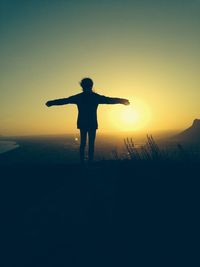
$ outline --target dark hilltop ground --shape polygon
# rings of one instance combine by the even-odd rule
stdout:
[[[3,249],[1,266],[28,266],[32,267],[41,266],[67,266],[72,267],[97,266],[198,266],[199,240],[198,232],[199,226],[199,185],[199,160],[189,157],[179,145],[180,155],[175,159],[171,159],[159,149],[153,139],[149,137],[147,145],[141,150],[136,150],[130,140],[126,140],[126,148],[129,154],[129,159],[123,160],[119,159],[95,162],[91,165],[67,164],[61,161],[42,164],[28,160],[20,164],[9,161],[17,151],[11,151],[0,157],[2,210],[1,212]]]

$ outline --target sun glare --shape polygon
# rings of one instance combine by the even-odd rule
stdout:
[[[139,100],[133,99],[135,100],[130,100],[131,104],[128,106],[121,106],[111,111],[111,121],[115,129],[123,131],[132,131],[139,130],[143,128],[147,125],[150,120],[150,112],[146,104]]]

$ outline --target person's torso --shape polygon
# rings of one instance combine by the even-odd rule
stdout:
[[[83,126],[88,127],[97,127],[97,117],[98,99],[98,94],[92,92],[90,93],[83,93],[79,94],[77,98],[78,116],[78,125],[79,127]]]

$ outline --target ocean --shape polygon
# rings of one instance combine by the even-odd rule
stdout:
[[[15,164],[22,163],[22,164],[29,163],[49,164],[60,163],[75,163],[79,162],[79,137],[72,135],[65,135],[61,136],[51,136],[21,137],[17,137],[13,140],[8,141],[0,140],[0,159],[1,163],[17,163]],[[98,137],[97,140],[95,150],[95,160],[112,159],[115,157],[116,151],[120,154],[121,147],[123,146],[123,138],[120,143],[119,140],[112,137]],[[16,149],[15,153],[4,153],[10,150],[13,150]],[[87,158],[88,147],[86,147],[86,156]]]
[[[14,149],[18,148],[20,146],[14,141],[0,141],[0,154],[7,152]]]

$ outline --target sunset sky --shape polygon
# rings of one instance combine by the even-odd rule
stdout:
[[[79,81],[85,77],[90,77],[94,80],[96,92],[107,96],[129,98],[132,106],[126,107],[119,105],[103,105],[99,107],[99,131],[104,132],[136,131],[149,131],[187,128],[195,118],[200,118],[199,98],[200,100],[200,0],[89,0],[0,0],[0,128],[0,135],[15,135],[71,133],[76,132],[76,121],[77,113],[76,106],[70,105],[47,108],[45,102],[51,99],[67,97],[80,92]]]

